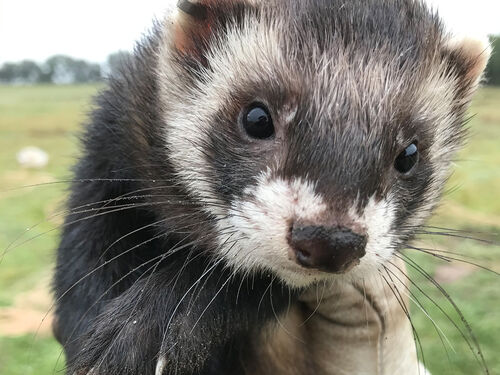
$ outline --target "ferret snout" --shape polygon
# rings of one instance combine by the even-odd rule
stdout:
[[[367,236],[363,234],[357,233],[348,228],[339,226],[333,227],[324,226],[306,225],[299,223],[295,223],[291,228],[291,232],[289,236],[289,243],[291,247],[290,255],[301,267],[309,268],[331,273],[345,273],[360,263],[360,259],[365,255],[365,249],[367,242]]]

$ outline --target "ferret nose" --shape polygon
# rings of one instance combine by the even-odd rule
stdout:
[[[344,273],[350,270],[351,268],[360,263],[360,259],[365,255],[365,249],[367,241],[366,236],[358,234],[347,228],[339,227],[311,226],[303,226],[299,224],[294,224],[291,232],[290,243],[297,263],[306,268],[310,268],[332,273]]]

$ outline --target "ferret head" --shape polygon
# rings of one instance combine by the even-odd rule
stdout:
[[[474,40],[455,40],[444,31],[440,20],[417,0],[305,0],[299,1],[183,0],[165,23],[157,69],[165,128],[166,154],[192,200],[197,202],[213,220],[212,230],[218,242],[213,251],[240,272],[270,272],[291,286],[302,287],[339,274],[358,276],[377,269],[408,241],[432,211],[438,200],[449,173],[449,166],[462,142],[464,115],[471,96],[479,83],[489,55],[488,45]]]

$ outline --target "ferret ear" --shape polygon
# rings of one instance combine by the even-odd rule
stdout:
[[[173,17],[173,44],[176,51],[183,55],[189,56],[198,59],[202,59],[207,46],[211,38],[224,27],[229,19],[237,19],[238,11],[240,16],[246,4],[246,0],[179,0],[177,4],[177,9]]]
[[[450,68],[456,73],[466,85],[476,85],[480,82],[490,57],[492,50],[490,43],[486,38],[484,40],[464,37],[452,37],[445,43],[445,56],[450,64]]]
[[[209,11],[207,1],[199,0],[178,0],[177,9],[173,17],[173,43],[176,50],[184,55],[190,55],[196,52],[199,47],[195,43],[207,39],[210,33],[210,26]]]

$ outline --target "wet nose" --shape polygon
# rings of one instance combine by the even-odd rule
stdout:
[[[365,249],[367,241],[366,236],[358,234],[347,228],[339,227],[311,226],[304,226],[297,224],[292,227],[290,242],[297,263],[306,268],[311,268],[332,273],[342,273],[346,272],[356,265],[360,263],[360,259],[365,255]]]

